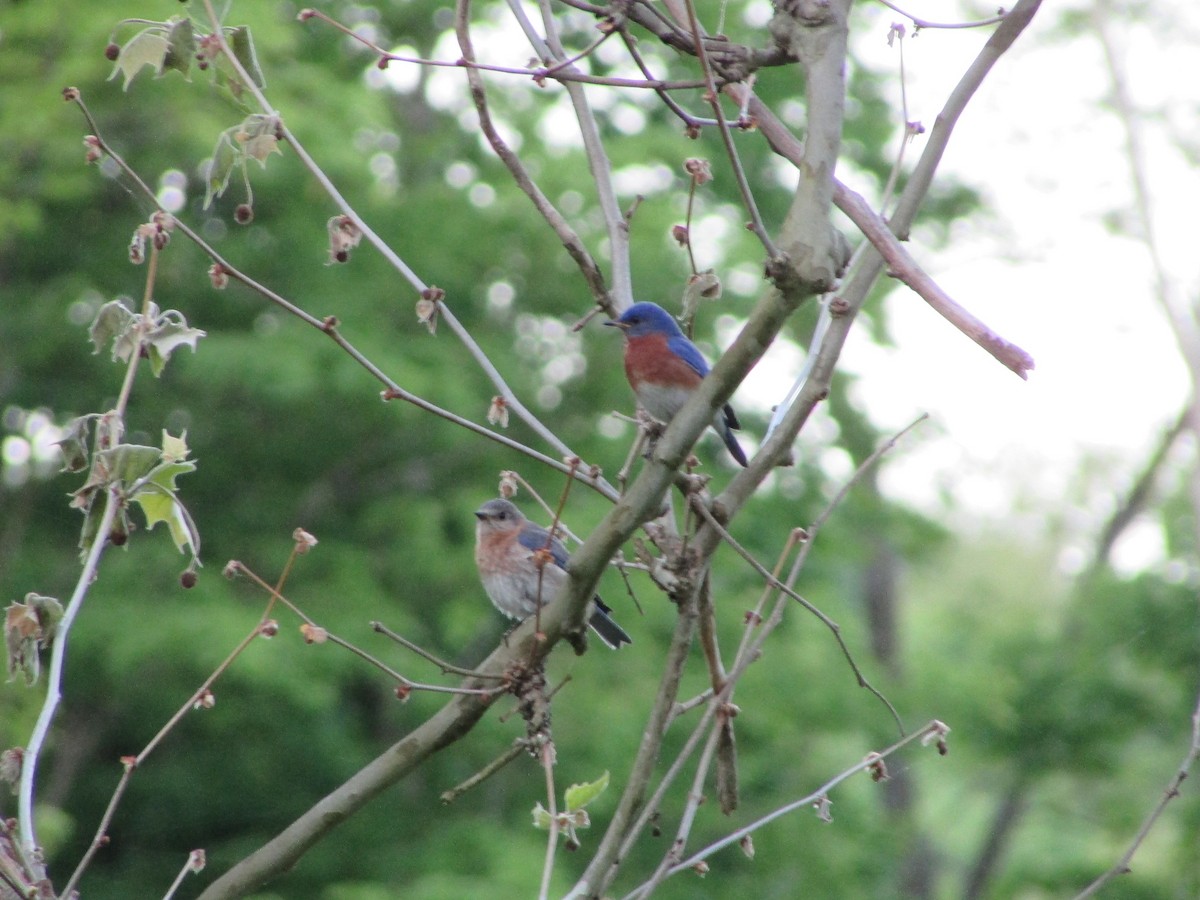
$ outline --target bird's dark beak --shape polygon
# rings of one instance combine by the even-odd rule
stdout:
[[[609,320],[602,323],[604,325],[609,326],[616,327],[624,331],[629,327],[627,323],[622,322],[618,320]]]
[[[476,518],[482,521],[487,518],[487,514],[482,510],[477,510],[474,514]]]

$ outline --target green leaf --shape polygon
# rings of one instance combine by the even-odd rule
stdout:
[[[543,830],[549,830],[552,820],[548,811],[538,801],[532,811],[533,825],[536,829]]]
[[[601,777],[594,782],[572,785],[563,793],[567,812],[583,809],[607,789],[610,778],[610,773],[606,770]]]
[[[189,327],[181,315],[175,313],[175,317],[168,318],[166,314],[157,322],[155,327],[145,335],[144,341],[148,348],[150,363],[153,374],[157,377],[161,374],[172,352],[180,346],[189,345],[194,353],[199,338],[207,335],[203,330]]]
[[[688,320],[694,318],[702,300],[715,300],[720,299],[722,292],[722,284],[717,275],[711,269],[704,272],[690,276],[685,284],[683,299],[683,319]]]
[[[192,556],[196,557],[199,553],[199,535],[191,518],[173,491],[154,481],[149,481],[130,498],[141,507],[146,519],[148,530],[152,530],[160,522],[165,522],[173,540],[180,552],[190,549]],[[176,472],[169,477],[173,481],[174,475],[180,472]]]
[[[128,332],[134,321],[134,315],[119,298],[105,303],[98,312],[89,330],[89,336],[94,348],[94,353],[98,353],[111,342],[115,343],[116,339]],[[114,346],[114,361],[117,357]]]
[[[227,189],[233,170],[242,158],[242,150],[231,137],[231,130],[225,130],[218,138],[207,168],[207,187],[204,205],[205,209],[209,208],[213,200],[220,197]]]
[[[73,499],[70,506],[74,508],[79,508],[83,510],[85,518],[82,528],[79,542],[80,556],[81,560],[85,558],[97,536],[101,517],[95,507],[96,486],[92,485],[82,488],[71,495]]]
[[[246,156],[255,160],[265,167],[266,158],[272,153],[279,153],[277,133],[280,126],[279,118],[274,115],[254,114],[244,119],[234,138],[240,143]]]
[[[115,78],[119,72],[124,75],[123,90],[127,90],[133,78],[144,65],[153,67],[160,74],[170,46],[167,38],[163,35],[161,27],[157,26],[143,30],[133,37],[121,50],[109,80]]]
[[[151,302],[148,306],[148,314],[131,313],[129,324],[114,338],[112,351],[114,361],[118,360],[128,362],[134,353],[137,352],[142,335],[138,334],[138,329],[145,320],[153,321],[160,315],[157,305]]]
[[[162,433],[162,458],[165,463],[173,463],[185,460],[190,451],[186,441],[187,432],[185,428],[179,437],[172,436],[164,429]]]
[[[102,467],[102,471],[98,473],[103,479],[105,485],[119,482],[125,485],[131,485],[151,472],[160,461],[161,452],[158,448],[140,445],[122,444],[108,450],[98,451],[96,455],[98,466]]]
[[[190,68],[198,48],[193,25],[191,19],[186,17],[177,17],[170,20],[168,34],[168,49],[162,61],[159,72],[160,76],[172,68],[182,73],[190,81]]]
[[[267,157],[272,153],[283,153],[278,147],[278,139],[273,134],[264,134],[249,139],[245,145],[245,152],[248,157],[256,160],[265,168]]]
[[[5,628],[8,680],[13,681],[19,673],[24,675],[27,686],[35,684],[40,672],[40,664],[38,650],[49,646],[63,615],[63,607],[56,598],[28,593],[24,603],[13,603],[6,609]]]
[[[63,463],[62,472],[80,472],[88,466],[88,441],[93,413],[70,420],[64,430],[64,436],[57,442],[63,454]]]
[[[152,530],[158,522],[165,522],[178,549],[182,552],[189,549],[194,558],[199,556],[200,536],[194,522],[184,506],[177,496],[175,480],[180,475],[196,471],[196,462],[180,458],[189,452],[182,438],[173,438],[164,431],[163,439],[164,449],[160,455],[161,461],[145,475],[140,486],[129,499],[139,504],[146,518],[148,530]]]
[[[265,81],[258,62],[251,34],[249,28],[244,25],[230,30],[229,37],[229,43],[236,58],[258,88],[265,88]]]
[[[147,475],[145,480],[171,491],[176,490],[175,480],[179,475],[194,472],[196,468],[196,462],[189,460],[176,461],[176,460],[162,462]]]

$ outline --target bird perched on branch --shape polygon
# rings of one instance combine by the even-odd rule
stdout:
[[[568,554],[564,545],[547,530],[529,521],[513,503],[504,499],[492,499],[474,512],[477,519],[475,559],[484,588],[494,605],[509,618],[523,619],[535,613],[538,607],[552,601],[567,578],[566,568]],[[631,638],[610,616],[611,611],[598,596],[594,598],[595,607],[588,624],[606,645],[614,649],[631,642]]]
[[[631,305],[618,319],[604,323],[621,329],[625,336],[624,368],[628,380],[640,404],[649,415],[664,423],[669,423],[692,395],[709,371],[709,365],[694,344],[685,336],[672,316],[660,306],[646,301]],[[741,427],[730,405],[726,404],[716,415],[712,424],[735,460],[743,467],[747,465],[747,457],[732,432]]]

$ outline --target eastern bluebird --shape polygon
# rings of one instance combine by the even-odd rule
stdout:
[[[618,319],[604,323],[621,329],[625,336],[624,366],[627,378],[640,404],[653,418],[668,424],[691,396],[710,369],[698,348],[683,334],[672,315],[658,305],[647,302],[638,302],[629,307]],[[716,414],[712,424],[733,457],[743,467],[747,465],[747,457],[731,431],[741,427],[729,404]]]
[[[504,499],[494,499],[487,502],[474,513],[477,519],[475,559],[485,591],[496,607],[510,618],[523,619],[533,614],[538,606],[550,602],[567,579],[566,568],[568,554],[563,544],[545,529],[529,521],[513,503]],[[597,595],[594,599],[595,608],[588,623],[603,642],[613,649],[631,642],[631,637],[609,616],[610,610]],[[541,550],[549,551],[547,562],[540,570],[534,555]]]

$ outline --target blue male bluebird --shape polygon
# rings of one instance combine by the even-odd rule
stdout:
[[[640,404],[651,417],[668,424],[689,399],[709,370],[709,365],[694,344],[686,337],[668,312],[654,303],[640,302],[631,305],[618,319],[604,323],[621,329],[625,336],[624,368],[628,380]],[[713,426],[736,461],[743,467],[747,465],[747,457],[731,431],[741,427],[730,405],[726,404],[714,417]]]
[[[509,618],[523,619],[533,614],[538,606],[551,602],[567,579],[566,568],[568,553],[562,543],[545,529],[529,521],[513,503],[504,499],[492,499],[474,512],[477,519],[475,559],[484,588],[494,605]],[[610,616],[611,611],[598,596],[594,598],[594,608],[588,623],[603,642],[614,650],[632,639]],[[539,568],[536,555],[540,551],[546,551],[546,563]]]

